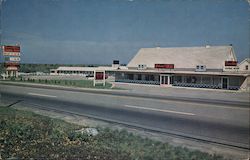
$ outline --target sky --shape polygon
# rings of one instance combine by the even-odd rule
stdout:
[[[111,64],[113,59],[118,59],[121,63],[125,64],[130,61],[140,48],[161,47],[186,47],[212,45],[233,45],[239,62],[249,56],[249,3],[245,0],[1,0],[1,43],[4,45],[21,44],[21,63],[43,63],[76,64]]]

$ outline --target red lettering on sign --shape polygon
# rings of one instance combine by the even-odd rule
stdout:
[[[237,66],[237,61],[225,61],[225,66]]]
[[[96,74],[95,79],[98,80],[103,80],[103,72],[96,72]],[[109,78],[108,77],[108,75],[105,75],[105,79]]]
[[[4,46],[4,52],[20,52],[20,46]]]
[[[174,64],[155,64],[155,68],[164,69],[174,69]]]
[[[4,67],[20,67],[20,63],[16,62],[5,62],[4,65]]]

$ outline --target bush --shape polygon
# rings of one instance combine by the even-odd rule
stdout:
[[[68,137],[70,140],[71,141],[75,141],[79,140],[82,141],[87,142],[92,138],[85,133],[83,133],[74,131],[70,133],[69,133]]]

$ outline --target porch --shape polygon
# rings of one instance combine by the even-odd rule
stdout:
[[[173,86],[189,87],[200,88],[222,89],[236,90],[240,89],[241,83],[243,82],[243,78],[242,77],[228,76],[215,76],[197,75],[175,75],[174,78]]]

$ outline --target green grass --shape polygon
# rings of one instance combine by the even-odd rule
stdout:
[[[14,79],[10,81],[22,82],[37,83],[42,84],[55,85],[66,86],[70,86],[84,88],[89,88],[106,89],[111,89],[112,85],[111,83],[106,82],[105,86],[104,87],[102,83],[97,83],[96,86],[93,86],[93,80],[50,80],[44,79],[46,80],[36,79],[28,79],[26,80],[22,79],[18,79],[14,80]],[[115,87],[114,89],[116,89]]]
[[[73,131],[85,127],[74,124],[71,124],[61,120],[49,118],[45,116],[38,115],[31,112],[18,110],[5,107],[0,107],[0,154],[2,159],[13,157],[21,159],[27,159],[31,158],[38,159],[86,159],[105,160],[109,159],[116,160],[152,160],[154,159],[159,160],[163,159],[170,160],[223,160],[221,156],[211,155],[197,151],[190,151],[189,149],[180,147],[174,147],[168,144],[140,137],[124,130],[112,130],[108,128],[98,128],[99,134],[96,136],[89,136],[85,134],[80,134]]]

